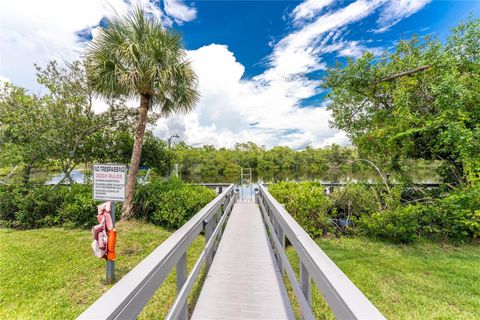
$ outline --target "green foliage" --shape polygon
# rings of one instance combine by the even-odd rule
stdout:
[[[390,162],[392,168],[398,168],[400,163],[410,158],[442,161],[443,165],[440,172],[445,182],[454,185],[471,185],[480,181],[480,93],[480,19],[471,19],[453,30],[445,45],[438,40],[427,37],[421,39],[415,36],[411,39],[400,41],[393,52],[388,52],[378,58],[369,53],[356,60],[348,60],[347,65],[330,69],[324,83],[326,88],[332,89],[329,98],[333,101],[329,107],[332,111],[334,125],[338,128],[346,131],[361,153],[372,159],[378,159],[384,162]]]
[[[18,194],[18,195],[22,196],[16,199],[16,203],[18,207],[13,224],[14,227],[21,228],[35,228],[43,226],[47,224],[47,221],[50,221],[64,201],[64,190],[53,192],[47,188],[39,187],[41,188],[29,188]]]
[[[47,226],[59,225],[77,227],[89,227],[93,225],[95,221],[97,202],[92,200],[91,185],[76,185],[69,187],[61,187],[54,189],[48,186],[29,187],[23,186],[2,186],[0,189],[0,225],[10,227],[25,229]]]
[[[305,180],[312,180],[324,174],[330,169],[351,169],[354,164],[353,160],[356,156],[352,148],[335,145],[321,149],[308,148],[297,151],[285,146],[277,146],[270,149],[249,142],[235,145],[233,149],[221,148],[217,149],[213,146],[191,147],[183,143],[178,144],[173,150],[175,162],[179,163],[180,174],[185,181],[198,182],[239,182],[241,168],[251,168],[255,179],[266,181],[280,181],[288,179]]]
[[[54,163],[59,166],[64,173],[66,182],[73,184],[70,174],[79,163],[91,162],[95,159],[100,158],[99,151],[106,139],[99,138],[111,135],[113,131],[134,116],[126,111],[122,101],[115,99],[109,99],[109,111],[98,114],[93,111],[93,93],[88,83],[83,62],[79,61],[67,62],[61,65],[55,61],[50,61],[45,68],[37,67],[37,79],[39,83],[45,86],[47,90],[44,95],[38,96],[30,94],[24,89],[8,84],[0,89],[0,163],[13,166],[20,165],[24,167],[23,180],[24,184],[28,184],[31,172],[44,165]]]
[[[322,236],[332,229],[331,218],[330,213],[332,202],[328,197],[324,195],[324,188],[320,183],[314,182],[304,182],[300,183],[288,182],[282,182],[269,186],[269,192],[277,199],[302,227],[306,231],[313,237]]]
[[[145,217],[153,223],[170,229],[179,228],[216,196],[214,191],[205,187],[186,184],[178,179],[172,178],[166,181],[158,180],[154,180],[147,184],[138,186],[134,201],[136,205],[138,215]]]
[[[97,208],[99,201],[93,200],[92,193],[92,185],[74,185],[65,192],[64,200],[62,204],[57,210],[57,214],[51,224],[54,225],[60,223],[65,226],[74,227],[80,227],[87,228],[97,223],[96,214],[97,216]],[[120,203],[116,203],[117,219],[118,220],[120,209],[119,207]]]
[[[28,183],[31,171],[39,167],[48,162],[50,153],[50,148],[47,142],[48,132],[45,116],[46,112],[46,106],[39,97],[30,94],[24,89],[7,83],[0,90],[0,164],[13,166],[19,163],[24,164],[23,183]]]
[[[24,189],[17,186],[7,186],[9,185],[1,186],[0,184],[0,226],[9,227],[13,227],[13,223],[15,220],[15,216],[18,209],[18,205],[19,205],[17,201],[23,197],[23,191]]]
[[[124,163],[129,163],[131,158],[131,154],[134,142],[133,134],[127,128],[120,128],[116,130],[107,130],[97,133],[95,136],[89,137],[88,142],[91,146],[92,154],[92,158],[101,162]],[[153,135],[152,131],[145,131],[144,142],[142,149],[142,153],[140,161],[140,165],[156,169],[159,174],[165,176],[168,164],[172,157],[172,152],[167,147],[167,143],[163,140]]]
[[[362,216],[358,221],[359,226],[367,235],[380,238],[404,243],[413,241],[416,237],[419,230],[419,218],[428,210],[423,206],[411,205],[396,209],[377,212],[369,216]]]
[[[48,226],[58,226],[88,228],[96,224],[97,206],[101,203],[92,199],[92,185],[79,185],[71,186],[64,186],[53,189],[48,186],[29,187],[21,186],[0,186],[0,226],[27,229]],[[173,178],[167,181],[157,178],[150,183],[139,186],[135,198],[137,217],[144,217],[156,224],[169,228],[177,228],[181,226],[216,196],[213,190],[200,186],[186,184],[179,180]],[[120,218],[121,204],[117,203],[116,212],[117,220]]]
[[[358,222],[360,227],[367,235],[399,242],[411,242],[419,237],[423,237],[437,240],[461,242],[466,241],[480,237],[480,189],[467,189],[445,197],[437,199],[433,204],[420,204],[401,206],[393,209],[377,212],[370,216],[366,215],[361,217]]]
[[[145,97],[152,103],[152,107],[158,107],[161,113],[166,115],[175,112],[188,112],[193,108],[199,97],[196,87],[197,83],[197,78],[185,56],[180,35],[162,26],[162,22],[150,16],[140,7],[136,7],[128,16],[122,17],[118,16],[108,19],[105,27],[99,28],[97,36],[91,42],[86,53],[88,64],[88,74],[90,83],[94,91],[108,98],[121,96],[133,98],[137,98],[141,95]]]
[[[443,241],[466,242],[480,237],[480,188],[467,188],[452,194],[425,202],[418,202],[403,204],[401,196],[405,188],[400,185],[392,187],[388,193],[383,186],[368,186],[360,184],[352,184],[342,188],[337,188],[330,197],[324,196],[324,188],[320,183],[310,182],[295,183],[291,182],[281,182],[270,186],[269,191],[286,209],[305,230],[313,237],[322,236],[329,232],[344,233],[362,233],[368,236],[395,242],[408,243],[420,238]]]
[[[374,188],[361,184],[349,184],[343,188],[336,188],[332,194],[333,203],[338,213],[345,217],[356,217],[367,214],[368,215],[380,209],[380,205],[379,196]]]

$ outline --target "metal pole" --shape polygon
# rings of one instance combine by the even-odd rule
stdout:
[[[168,158],[167,171],[167,178],[171,177],[170,176],[170,165],[171,167],[170,157]],[[171,150],[171,141],[172,137],[171,135],[168,139],[168,150]]]
[[[170,136],[167,141],[168,141],[168,150],[171,150],[171,139],[174,138],[179,138],[181,137],[177,134]],[[166,177],[169,178],[171,174],[171,161],[169,157],[167,167],[167,173]]]
[[[106,263],[106,280],[107,284],[112,284],[115,280],[115,261],[113,260],[108,260],[107,258]],[[115,227],[115,201],[112,201],[111,214],[112,219],[113,227]]]

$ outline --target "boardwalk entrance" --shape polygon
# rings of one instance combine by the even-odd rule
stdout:
[[[204,284],[191,319],[203,320],[210,319],[294,319],[294,317],[279,268],[274,257],[262,219],[261,213],[258,206],[253,203],[237,203],[234,207],[224,233],[223,237]]]
[[[135,319],[169,274],[175,269],[177,280],[177,296],[166,318],[184,320],[189,318],[188,311],[189,295],[204,266],[207,274],[191,317],[196,320],[225,319],[295,319],[283,279],[287,276],[303,319],[314,320],[314,315],[311,306],[311,293],[313,284],[319,290],[335,315],[339,319],[385,319],[378,310],[318,246],[315,242],[277,201],[271,196],[266,188],[260,184],[253,202],[241,201],[234,185],[221,186],[219,195],[166,240],[84,312],[78,319]],[[207,244],[187,275],[187,251],[194,239],[203,233]],[[300,276],[295,273],[285,253],[286,239],[299,256]]]

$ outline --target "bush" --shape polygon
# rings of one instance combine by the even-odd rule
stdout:
[[[280,203],[284,205],[286,209],[302,227],[306,231],[313,237],[317,237],[326,234],[332,229],[331,216],[332,201],[324,194],[324,186],[316,182],[303,182],[299,183],[291,182],[280,182],[269,186],[269,191]]]
[[[461,241],[480,237],[480,187],[469,189],[459,190],[446,197],[438,199],[432,209],[432,215],[430,219],[423,223],[423,229],[426,234],[444,239],[452,239]]]
[[[0,226],[23,229],[50,226],[57,226],[89,228],[96,223],[97,207],[101,202],[92,199],[92,185],[85,185],[61,186],[55,189],[49,186],[26,187],[22,186],[0,186]],[[165,182],[159,179],[155,179],[150,183],[138,186],[135,198],[137,212],[137,216],[143,216],[153,223],[170,228],[177,228],[182,225],[216,196],[215,192],[205,187],[185,184],[177,178]],[[120,216],[121,205],[117,202],[117,221]]]
[[[18,210],[18,204],[17,200],[21,197],[17,193],[22,193],[22,189],[17,187],[11,186],[0,186],[0,226],[7,227],[11,227],[13,222],[15,219],[15,214]]]
[[[372,216],[365,215],[358,219],[358,224],[363,231],[369,236],[397,242],[407,243],[413,241],[420,231],[420,225],[419,218],[428,210],[425,206],[419,205],[408,205],[408,206],[377,212],[371,215]]]
[[[54,217],[59,207],[63,204],[65,191],[61,189],[52,191],[49,187],[40,187],[24,189],[24,191],[16,194],[21,197],[16,199],[18,209],[15,214],[15,218],[13,226],[19,228],[34,228],[41,227],[47,224],[47,221],[51,221],[53,215]]]
[[[429,205],[423,204],[408,205],[394,209],[376,213],[371,216],[362,216],[359,220],[359,224],[362,229],[367,235],[398,242],[410,242],[414,240],[418,237],[422,237],[435,240],[466,241],[480,237],[480,190],[476,189],[470,189],[468,190],[460,190],[443,198],[439,198]]]
[[[58,219],[51,224],[55,224],[59,223],[65,226],[76,227],[82,227],[87,228],[97,223],[96,217],[97,213],[97,206],[99,205],[99,201],[93,200],[92,193],[92,185],[74,185],[64,194],[64,203],[58,208],[56,219]],[[121,212],[117,207],[116,216],[119,217]]]
[[[172,178],[167,181],[154,180],[147,184],[138,186],[135,198],[135,202],[137,210],[137,215],[142,216],[153,223],[168,228],[178,228],[185,223],[208,203],[215,198],[216,194],[214,191],[205,187],[187,184],[176,178]]]
[[[96,207],[100,202],[92,200],[92,185],[74,185],[70,187],[63,186],[53,189],[49,186],[38,186],[34,187],[16,186],[2,186],[0,189],[0,225],[6,227],[10,227],[22,229],[34,228],[50,226],[90,227],[95,223]]]
[[[343,217],[352,216],[356,216],[357,217],[366,214],[370,214],[381,209],[376,191],[371,187],[366,186],[362,184],[350,184],[342,188],[336,188],[332,194],[332,199],[338,214]]]

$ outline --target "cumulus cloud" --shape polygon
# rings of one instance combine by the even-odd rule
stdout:
[[[235,54],[222,44],[211,44],[186,52],[199,79],[200,101],[195,112],[159,120],[154,129],[156,135],[164,138],[177,133],[190,145],[212,144],[218,146],[232,146],[238,142],[252,141],[266,146],[285,145],[295,148],[303,148],[307,146],[320,147],[334,143],[347,145],[348,139],[345,133],[329,127],[330,113],[324,105],[310,103],[307,107],[302,107],[302,102],[320,93],[318,80],[310,79],[306,74],[327,68],[321,55],[332,54],[357,58],[366,50],[379,54],[382,48],[367,47],[368,42],[344,38],[352,24],[380,11],[378,22],[382,28],[388,27],[419,10],[428,0],[357,0],[342,7],[343,3],[332,0],[307,0],[294,8],[290,15],[290,33],[272,44],[272,52],[266,59],[265,71],[249,79],[245,79],[245,67],[236,59]],[[43,64],[52,59],[71,60],[81,55],[87,41],[79,41],[79,36],[95,34],[95,29],[103,17],[111,15],[113,9],[121,15],[132,7],[132,1],[116,0],[101,1],[95,0],[72,1],[56,0],[35,1],[17,0],[0,2],[1,44],[0,74],[19,84],[35,91],[33,63]],[[188,22],[196,18],[197,10],[180,0],[165,0],[162,10],[156,0],[138,0],[150,13],[163,21],[166,26]],[[99,102],[98,109],[104,109],[106,105]],[[129,101],[129,105],[137,106],[137,101]],[[400,3],[399,8],[394,8],[394,3]]]
[[[324,141],[330,137],[332,141],[345,144],[344,140],[336,140],[335,135],[338,131],[329,127],[330,112],[323,108],[302,108],[298,106],[299,100],[313,93],[302,93],[300,86],[302,82],[295,83],[285,82],[266,82],[260,79],[242,80],[245,70],[244,66],[237,61],[233,53],[224,45],[212,44],[188,52],[188,56],[196,73],[199,77],[199,90],[202,96],[195,112],[185,115],[160,120],[156,133],[164,137],[177,133],[190,144],[195,145],[210,144],[218,146],[232,146],[238,142],[251,141],[268,146],[285,145],[295,148],[303,148],[308,145],[315,146],[322,146]]]
[[[400,21],[410,16],[420,10],[432,0],[389,0],[385,5],[383,9],[377,22],[380,28],[375,32],[383,32],[387,30]]]
[[[126,13],[134,5],[139,4],[144,7],[147,12],[160,19],[168,26],[172,24],[171,18],[160,9],[154,0],[136,0],[132,1],[116,0],[84,0],[80,1],[50,0],[35,1],[27,0],[17,0],[13,1],[0,1],[0,74],[8,77],[17,84],[29,88],[35,92],[41,90],[41,86],[36,83],[34,63],[42,65],[53,59],[60,60],[72,60],[78,58],[82,55],[86,42],[78,38],[82,35],[88,36],[90,32],[94,32],[102,18],[112,16],[115,12],[121,15]],[[181,7],[181,1],[173,1],[175,9]],[[192,18],[191,13],[184,13],[184,18]],[[179,16],[173,15],[172,19],[180,19]]]
[[[195,20],[197,12],[195,8],[187,6],[180,0],[164,0],[164,4],[165,12],[171,17],[179,24],[190,21]]]

